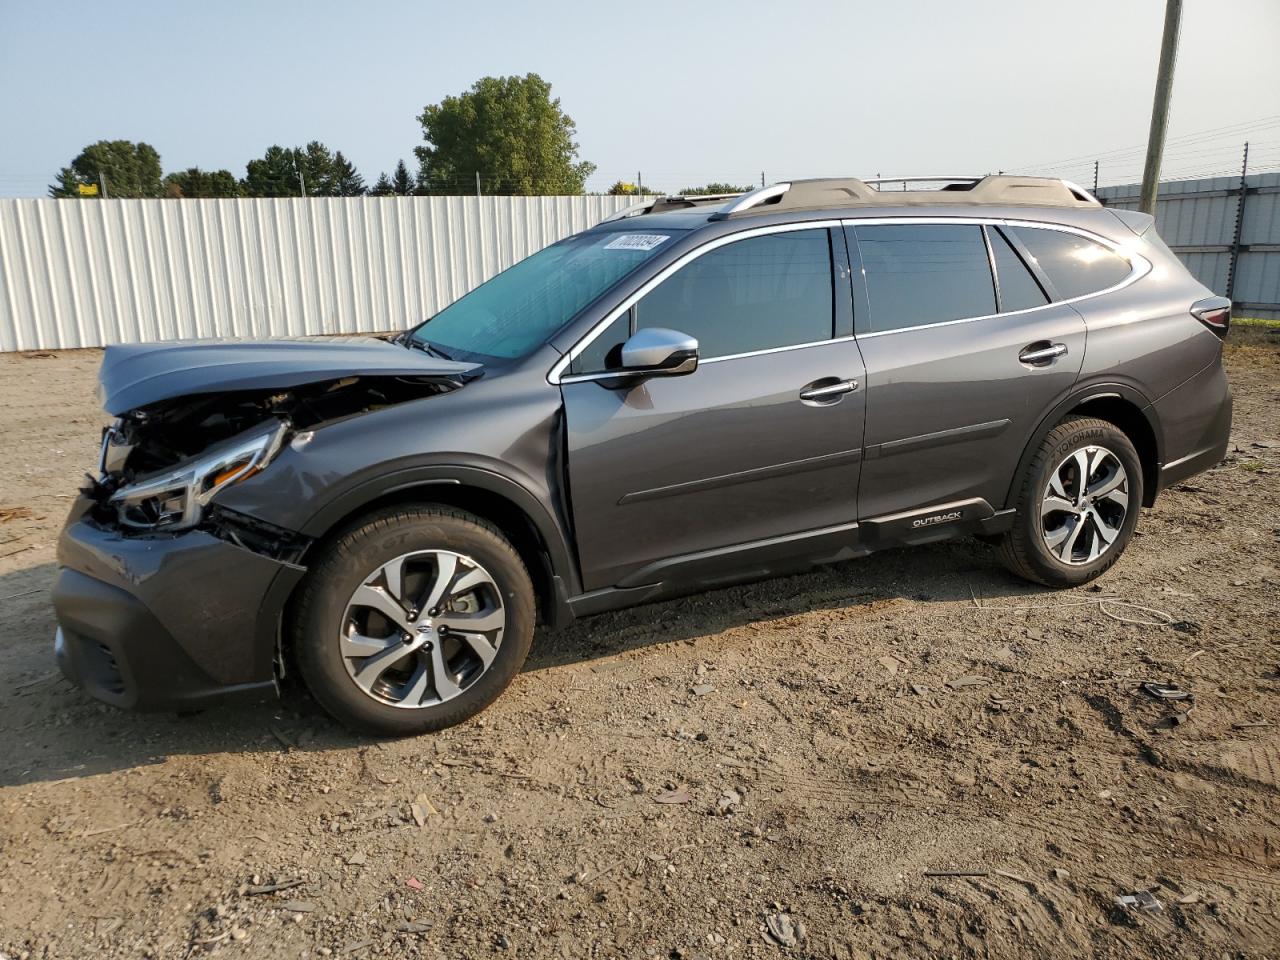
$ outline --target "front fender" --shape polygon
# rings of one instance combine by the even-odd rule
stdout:
[[[520,480],[496,471],[491,466],[450,462],[437,462],[405,467],[377,475],[348,487],[319,505],[303,525],[300,533],[313,538],[323,536],[345,518],[359,512],[365,506],[385,497],[407,490],[442,485],[457,485],[486,491],[506,499],[520,509],[534,526],[547,549],[553,573],[574,589],[578,579],[567,532],[557,515],[553,504],[542,499]]]

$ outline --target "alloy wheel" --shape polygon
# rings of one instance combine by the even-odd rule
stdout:
[[[347,602],[339,639],[340,654],[349,676],[364,693],[380,703],[403,708],[426,708],[454,699],[480,679],[496,658],[506,624],[501,592],[492,576],[474,559],[445,549],[407,553],[382,564],[366,577]]]
[[[1073,452],[1060,462],[1051,472],[1042,497],[1041,517],[1044,542],[1053,556],[1063,563],[1077,565],[1092,563],[1108,551],[1120,535],[1130,507],[1129,479],[1124,466],[1115,453],[1102,446],[1090,445]]]

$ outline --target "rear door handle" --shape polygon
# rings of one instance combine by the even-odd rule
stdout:
[[[809,387],[802,390],[799,395],[800,399],[807,402],[833,402],[845,394],[855,391],[858,387],[858,380],[849,379],[820,386]]]
[[[1020,362],[1031,365],[1048,365],[1058,358],[1067,355],[1068,351],[1067,345],[1063,343],[1050,343],[1045,340],[1028,345],[1019,355]]]

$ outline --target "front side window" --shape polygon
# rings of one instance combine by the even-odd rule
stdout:
[[[859,225],[854,229],[862,261],[870,310],[870,332],[883,332],[961,319],[993,315],[997,312],[994,284],[982,228],[976,225]]]
[[[735,241],[702,255],[678,270],[615,320],[574,358],[567,371],[572,375],[606,372],[619,366],[621,344],[636,330],[647,327],[666,327],[697,338],[701,360],[826,340],[833,336],[833,293],[830,238],[827,229],[811,229],[772,234]]]
[[[824,228],[768,234],[732,242],[699,257],[679,270],[635,304],[634,329],[665,326],[697,338],[700,358],[707,359],[826,340],[833,336],[833,294],[831,248],[828,231]]]
[[[416,341],[428,343],[454,359],[513,359],[527,355],[550,338],[579,311],[615,283],[676,240],[681,231],[634,231],[622,232],[591,232],[577,235],[548,246],[482,284],[415,329],[410,336]]]
[[[1060,299],[1069,299],[1101,291],[1118,284],[1127,278],[1132,271],[1129,261],[1104,245],[1075,234],[1049,228],[1011,227],[1011,231],[1026,248],[1052,285]]]

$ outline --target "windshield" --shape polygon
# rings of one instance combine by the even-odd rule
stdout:
[[[562,240],[524,259],[451,304],[412,332],[410,340],[427,344],[454,359],[517,358],[532,352],[596,297],[674,240],[676,230],[581,234]]]

